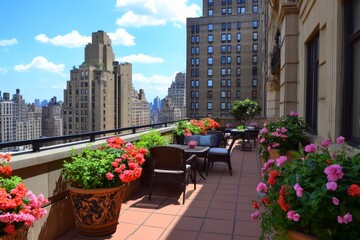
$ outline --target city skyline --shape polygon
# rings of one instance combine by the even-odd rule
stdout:
[[[74,66],[78,67],[83,61],[83,48],[91,41],[90,33],[100,30],[108,32],[111,38],[116,60],[122,62],[129,62],[133,64],[133,85],[136,90],[144,89],[146,99],[151,103],[155,97],[165,98],[168,88],[174,80],[177,72],[185,72],[186,54],[185,46],[186,32],[186,17],[196,17],[201,15],[202,0],[178,0],[170,2],[166,0],[129,0],[107,1],[102,3],[77,1],[78,2],[63,1],[51,4],[42,0],[33,3],[24,2],[22,8],[16,7],[13,2],[1,2],[0,21],[8,23],[0,36],[0,89],[11,94],[20,89],[25,100],[32,103],[35,99],[48,100],[55,96],[61,101],[63,100],[63,91],[69,78],[70,71]],[[11,9],[16,9],[16,13]]]

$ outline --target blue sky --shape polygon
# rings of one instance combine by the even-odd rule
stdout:
[[[1,0],[0,5],[0,20],[1,24],[0,39],[0,91],[14,93],[18,87],[27,102],[33,102],[36,98],[49,100],[52,96],[57,96],[59,100],[63,100],[63,90],[69,77],[70,69],[81,64],[84,60],[84,46],[91,41],[91,33],[100,30],[107,32],[111,37],[116,60],[133,63],[133,84],[136,89],[144,89],[147,100],[151,103],[156,96],[162,98],[166,96],[168,88],[173,80],[176,73],[180,71],[185,72],[186,66],[186,17],[196,17],[201,15],[202,0],[77,0],[69,0],[53,1],[45,0],[25,1]]]

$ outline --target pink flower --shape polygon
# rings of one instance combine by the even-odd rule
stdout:
[[[293,111],[291,111],[290,114],[290,116],[297,117],[298,115],[299,114]]]
[[[294,186],[294,190],[296,191],[296,195],[299,197],[302,197],[303,193],[303,189],[297,182]]]
[[[267,192],[268,190],[268,188],[266,184],[262,182],[260,182],[257,186],[256,190],[258,193],[263,192]]]
[[[321,142],[321,146],[326,147],[328,147],[331,143],[332,142],[331,139],[325,139]]]
[[[317,148],[317,145],[315,144],[310,144],[305,147],[305,151],[309,153],[315,152]]]
[[[276,160],[270,159],[268,161],[264,163],[262,170],[263,172],[267,170],[272,166],[275,161]]]
[[[287,161],[287,157],[285,156],[281,156],[277,159],[276,160],[276,164],[278,167],[285,163]]]
[[[261,143],[265,142],[265,138],[261,138],[259,142]]]
[[[352,215],[349,213],[345,214],[342,218],[342,216],[339,216],[337,217],[338,223],[342,224],[343,223],[348,224],[346,223],[352,222]]]
[[[326,183],[326,186],[327,190],[331,191],[335,191],[337,188],[337,183],[335,182],[331,182],[333,181]]]
[[[254,220],[257,220],[261,214],[260,215],[260,211],[256,211],[250,215],[252,216],[250,217]]]
[[[112,173],[108,172],[107,174],[106,172],[106,177],[108,180],[112,180],[114,177],[114,175]]]
[[[328,181],[337,181],[337,180],[342,178],[344,174],[342,171],[342,167],[338,164],[334,164],[329,166],[324,169],[324,172],[325,174],[326,172]]]
[[[300,217],[300,215],[298,214],[293,210],[289,211],[288,210],[287,217],[290,221],[291,220],[295,221],[295,222],[299,221]]]
[[[345,140],[346,139],[342,136],[340,136],[336,139],[338,145],[339,144],[343,144]]]
[[[284,127],[282,127],[281,130],[282,133],[286,133],[287,131],[288,130]]]
[[[339,205],[339,199],[335,197],[334,198],[333,196],[332,201],[334,205]]]
[[[274,148],[276,148],[280,146],[280,144],[278,143],[273,143],[271,147]]]

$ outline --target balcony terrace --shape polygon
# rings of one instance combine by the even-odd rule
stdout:
[[[251,220],[250,215],[253,211],[251,201],[257,198],[256,187],[260,179],[260,165],[256,149],[249,151],[241,151],[241,141],[237,142],[231,157],[233,170],[233,176],[229,175],[226,163],[215,163],[206,180],[197,177],[197,187],[194,191],[192,183],[187,186],[185,205],[182,204],[182,190],[172,185],[156,185],[150,203],[147,198],[149,186],[146,182],[138,183],[138,189],[134,192],[128,193],[127,199],[123,204],[116,233],[111,236],[99,238],[81,236],[75,226],[75,219],[72,212],[70,199],[66,190],[66,184],[62,178],[61,171],[63,161],[69,158],[71,149],[78,151],[89,144],[84,143],[37,152],[13,156],[12,165],[14,169],[14,174],[22,177],[26,185],[36,194],[42,193],[50,198],[50,204],[46,207],[49,214],[43,219],[34,223],[33,227],[29,229],[28,239],[58,239],[62,240],[103,239],[249,239],[259,239],[260,233],[259,222]],[[136,141],[139,134],[135,133],[121,137],[126,141]],[[159,128],[159,132],[172,132],[172,127]],[[94,142],[91,146],[96,147],[105,141],[99,140]]]

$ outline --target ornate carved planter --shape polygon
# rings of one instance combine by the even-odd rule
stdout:
[[[290,230],[288,230],[288,239],[291,240],[316,240],[318,239],[312,236],[301,233],[296,231]]]
[[[69,189],[77,224],[81,234],[89,236],[104,236],[113,234],[116,230],[118,222],[118,219],[127,185],[123,185],[119,187],[113,188],[90,189],[88,190],[72,187],[68,184],[68,189]]]
[[[280,157],[281,156],[278,150],[276,149],[270,149],[269,152],[269,159],[276,159]],[[293,151],[289,151],[291,150],[287,151],[286,155],[284,156],[286,156],[288,160],[290,160],[294,159]]]
[[[14,230],[16,231],[12,234],[1,235],[0,238],[0,240],[27,240],[28,229],[30,228],[24,225],[23,226],[17,229]]]

